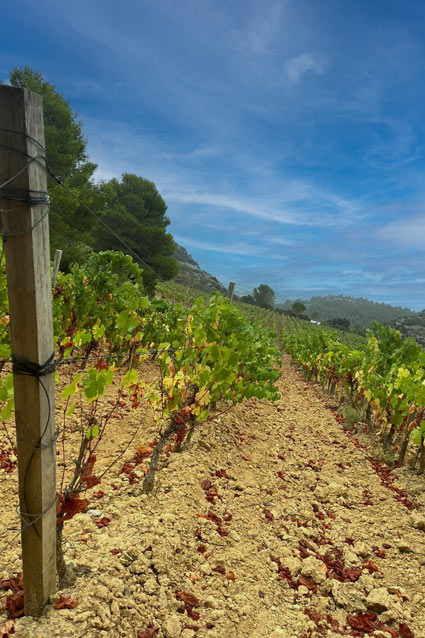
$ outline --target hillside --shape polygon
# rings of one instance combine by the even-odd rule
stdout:
[[[371,301],[367,299],[340,295],[330,295],[325,297],[317,296],[303,302],[306,307],[306,313],[309,317],[324,321],[338,317],[343,317],[349,319],[351,324],[351,328],[370,328],[375,321],[385,325],[391,324],[401,318],[414,318],[417,314],[408,308],[395,307],[388,304]],[[292,305],[293,301],[289,300],[283,304],[278,304],[282,309],[289,309]]]
[[[394,321],[393,327],[401,331],[402,335],[406,337],[414,337],[421,346],[425,347],[425,309],[414,315],[400,318]]]
[[[212,275],[207,272],[202,270],[199,265],[186,250],[185,248],[177,244],[174,256],[178,263],[179,267],[179,271],[177,275],[174,279],[175,282],[208,292],[212,292],[214,290],[218,290],[224,293],[226,292],[225,287]]]

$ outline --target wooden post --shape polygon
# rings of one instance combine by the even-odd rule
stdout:
[[[54,291],[56,284],[57,277],[59,270],[60,264],[63,251],[58,249],[55,252],[53,269],[52,278],[52,288]]]
[[[14,372],[15,415],[18,457],[19,497],[22,524],[22,550],[24,581],[25,614],[38,616],[56,588],[56,467],[54,405],[54,372],[39,377],[18,374]],[[37,205],[2,199],[1,204],[10,314],[11,347],[14,358],[38,365],[44,364],[53,353],[53,339],[49,228],[47,213],[47,204]],[[0,142],[12,151],[0,146],[0,184],[22,172],[2,189],[2,194],[35,198],[46,191],[46,175],[43,165],[44,134],[42,100],[39,95],[24,89],[0,85],[0,127],[12,132],[0,131]],[[22,154],[40,158],[41,165]]]
[[[234,282],[230,282],[229,285],[228,292],[228,296],[230,300],[230,303],[232,303],[233,297],[234,292],[235,284]]]

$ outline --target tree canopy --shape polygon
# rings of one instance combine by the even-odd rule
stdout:
[[[306,307],[301,301],[297,300],[292,305],[292,311],[297,315],[302,315],[306,309]]]
[[[89,161],[87,150],[87,141],[83,134],[81,122],[71,108],[70,104],[40,72],[25,67],[14,69],[10,74],[10,85],[20,88],[25,88],[40,94],[43,98],[46,156],[49,167],[85,206],[52,178],[48,176],[48,190],[51,204],[50,212],[52,252],[57,248],[63,249],[62,267],[69,269],[72,263],[85,261],[92,251],[117,250],[129,254],[133,251],[143,260],[143,283],[149,295],[153,294],[157,274],[163,279],[169,279],[177,275],[178,265],[173,256],[175,244],[171,235],[165,231],[170,222],[166,214],[167,207],[153,182],[133,174],[124,174],[121,181],[115,178],[107,182],[95,183],[94,176],[97,165]],[[102,224],[99,219],[115,232],[132,250],[127,250],[121,241]],[[91,214],[86,207],[96,214]]]
[[[253,296],[255,304],[261,307],[266,308],[272,308],[275,303],[275,293],[273,289],[269,286],[265,284],[261,284],[258,288],[254,288],[253,292]]]
[[[348,331],[350,328],[350,320],[346,318],[341,317],[337,317],[327,320],[325,323],[330,326],[341,330]]]
[[[82,125],[71,108],[68,100],[55,90],[54,85],[46,81],[40,72],[25,67],[21,69],[16,68],[11,72],[9,77],[11,85],[20,88],[26,88],[41,95],[43,99],[46,156],[49,167],[76,195],[98,214],[101,214],[104,204],[104,198],[102,190],[94,184],[93,177],[97,165],[89,161],[86,148],[87,141],[82,132]],[[50,213],[52,236],[52,249],[59,248],[64,249],[63,265],[86,258],[93,243],[93,229],[97,223],[95,218],[53,179],[48,176],[48,190],[51,204]]]
[[[241,302],[262,307],[272,309],[275,303],[275,293],[273,289],[269,286],[265,284],[261,284],[260,286],[254,289],[251,295],[242,296],[240,299]]]
[[[153,293],[157,273],[161,278],[169,279],[177,275],[178,265],[173,256],[175,248],[175,244],[171,235],[165,231],[170,222],[166,214],[167,207],[153,182],[133,174],[125,173],[121,182],[115,178],[103,184],[107,196],[103,221],[127,244],[129,248],[141,257],[148,267],[143,267],[143,282],[149,294]],[[104,225],[98,224],[95,234],[95,250],[121,250],[125,253],[131,254],[121,243]]]

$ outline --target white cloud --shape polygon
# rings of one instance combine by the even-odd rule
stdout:
[[[295,243],[294,240],[284,238],[276,237],[271,237],[270,240],[271,243],[279,245],[286,246],[292,245]]]
[[[391,242],[403,248],[425,250],[425,214],[421,216],[400,220],[388,224],[377,231],[378,237]]]
[[[308,72],[312,72],[318,74],[322,74],[324,70],[324,61],[318,57],[314,57],[308,53],[303,53],[287,61],[286,66],[286,75],[289,80],[294,83],[298,83],[304,74]]]
[[[236,255],[251,256],[256,256],[260,255],[258,248],[240,242],[230,245],[225,246],[191,239],[187,237],[175,236],[176,241],[182,245],[197,248],[203,250]]]
[[[226,208],[251,215],[260,219],[272,221],[287,224],[299,224],[308,223],[302,214],[280,211],[273,212],[268,210],[262,209],[261,205],[254,201],[250,201],[237,196],[215,194],[211,194],[206,192],[186,191],[170,191],[164,190],[165,200],[183,203],[206,205],[222,208]]]

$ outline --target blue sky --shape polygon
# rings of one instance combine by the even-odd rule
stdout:
[[[226,284],[235,280],[237,293],[245,293],[262,283],[270,284],[280,299],[342,293],[419,309],[425,308],[425,37],[425,3],[420,0],[146,0],[77,0],[67,3],[56,0],[2,2],[2,33],[0,44],[0,77],[5,81],[11,68],[27,65],[42,72],[70,102],[83,123],[91,160],[98,163],[97,179],[106,179],[130,171],[154,181],[167,203],[171,232],[204,268]]]

